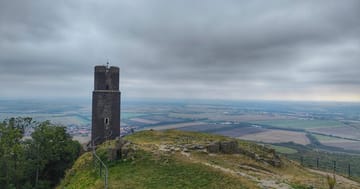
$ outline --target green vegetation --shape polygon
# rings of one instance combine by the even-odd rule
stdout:
[[[316,134],[312,134],[317,140],[321,142],[321,141],[325,141],[338,140],[338,138],[329,136]]]
[[[205,133],[193,132],[186,132],[175,130],[164,130],[166,131],[159,132],[155,131],[151,132],[141,131],[143,132],[136,132],[135,134],[127,136],[126,139],[127,139],[136,143],[153,143],[157,144],[164,143],[194,143],[199,144],[204,143],[208,141],[225,140],[231,140],[227,137],[218,135],[214,135]]]
[[[313,173],[295,163],[284,158],[281,159],[282,166],[272,166],[264,162],[264,158],[274,158],[278,157],[273,150],[268,148],[264,145],[260,145],[250,142],[238,140],[239,148],[247,152],[236,154],[209,154],[202,150],[196,150],[199,146],[203,146],[215,141],[234,141],[231,138],[203,133],[176,131],[177,130],[155,131],[141,131],[125,137],[125,139],[131,142],[132,149],[135,149],[132,157],[111,161],[107,160],[107,149],[115,145],[115,141],[106,142],[97,148],[97,153],[109,168],[109,189],[122,188],[218,188],[280,188],[286,186],[302,189],[319,188],[327,188],[326,176]],[[91,152],[87,152],[77,160],[72,168],[68,170],[65,177],[57,188],[60,189],[99,189],[104,187],[103,178],[98,175],[99,171],[94,168]],[[351,188],[354,186],[344,181],[340,188]],[[188,150],[181,150],[185,145]],[[291,152],[291,149],[281,148]],[[248,153],[257,154],[253,156]]]
[[[262,125],[275,127],[279,128],[292,129],[297,129],[302,130],[315,128],[334,127],[340,127],[345,125],[338,121],[326,120],[298,120],[293,119],[289,120],[282,120],[262,121],[255,121],[250,123]]]
[[[270,147],[274,149],[276,150],[274,151],[284,154],[294,154],[298,152],[298,151],[292,148],[281,146],[271,145]]]
[[[71,166],[79,154],[81,146],[78,142],[73,141],[66,131],[64,127],[53,125],[49,122],[36,123],[30,118],[11,118],[0,123],[0,166],[2,171],[0,173],[0,186],[3,188],[8,188],[25,189],[34,188],[38,189],[45,188],[49,188],[57,184],[60,178],[64,175],[64,171]],[[24,135],[30,128],[34,129],[30,139],[24,139]]]
[[[200,163],[191,162],[177,156],[169,156],[164,154],[154,153],[144,150],[136,150],[134,160],[119,160],[115,162],[107,162],[109,169],[109,178],[110,188],[187,188],[253,188],[247,182],[232,175],[220,172]],[[98,177],[97,173],[93,168],[91,153],[86,153],[79,158],[72,169],[68,171],[67,175],[58,188],[76,189],[89,188],[103,188],[102,178]],[[159,142],[172,142],[172,140],[180,139],[185,136],[177,132],[173,133],[159,132],[139,132],[126,138],[138,143]],[[207,139],[216,139],[224,137],[195,133],[188,133],[187,137],[194,139],[204,137]],[[103,144],[97,151],[101,158],[106,160],[105,151],[108,144]]]

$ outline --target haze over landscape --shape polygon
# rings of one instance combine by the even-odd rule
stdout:
[[[360,188],[360,0],[339,1],[335,0],[301,1],[279,0],[238,0],[172,0],[128,0],[116,1],[78,0],[46,1],[0,0],[0,168],[0,187],[25,189],[32,188],[209,188],[330,188],[332,182],[339,188]]]
[[[121,68],[121,82],[120,86],[124,99],[132,98],[209,99],[261,100],[342,101],[360,101],[360,2],[356,0],[342,1],[175,1],[158,0],[152,1],[62,1],[50,2],[45,0],[33,1],[11,0],[13,1],[0,1],[0,87],[0,98],[90,98],[93,87],[93,65],[104,64],[108,61]]]

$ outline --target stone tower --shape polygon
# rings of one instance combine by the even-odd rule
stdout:
[[[119,90],[119,67],[108,66],[95,66],[94,79],[94,88],[92,100],[92,131],[91,140],[95,142],[95,144],[99,144],[103,142],[108,139],[114,139],[120,135],[120,96],[121,94]]]

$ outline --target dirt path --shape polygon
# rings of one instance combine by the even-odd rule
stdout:
[[[269,175],[269,173],[264,173],[264,171],[252,167],[252,172],[263,175],[263,174],[267,174],[269,176],[265,179],[260,177],[256,177],[248,174],[246,172],[238,171],[237,171],[217,165],[212,164],[207,162],[201,161],[193,158],[190,152],[188,152],[180,151],[180,154],[184,156],[193,162],[200,163],[207,166],[220,170],[220,171],[247,178],[248,179],[256,183],[260,187],[258,188],[266,189],[270,188],[283,189],[292,189],[290,188],[292,187],[287,184],[282,182],[278,179],[274,178],[278,175]],[[169,145],[159,144],[161,145],[155,145],[157,146],[159,151],[167,152],[171,152]]]
[[[350,185],[351,188],[360,188],[360,183],[349,179],[339,175],[335,174],[336,182],[339,184],[345,184]],[[331,175],[332,177],[331,173],[326,172],[318,170],[308,169],[307,169],[308,171],[322,175],[326,177],[327,175]]]
[[[274,179],[261,179],[239,171],[235,171],[230,169],[204,162],[199,162],[207,166],[214,167],[212,168],[218,169],[224,172],[245,177],[257,183],[257,185],[261,188],[267,189],[267,188],[286,189],[291,189],[291,188],[288,184],[279,182],[278,180]]]
[[[181,150],[180,148],[171,146],[172,145],[159,144],[161,145],[156,145],[158,151],[162,151],[166,153],[173,153],[176,151],[180,153],[180,154],[193,162],[200,163],[207,166],[220,170],[220,171],[247,178],[251,181],[256,182],[259,188],[264,188],[289,189],[293,188],[284,180],[283,175],[279,175],[275,173],[265,172],[254,167],[241,166],[240,168],[244,168],[246,171],[228,168],[195,158],[194,158],[190,152]],[[339,175],[335,175],[337,183],[336,188],[360,188],[360,183]],[[317,182],[315,183],[322,185],[322,187],[327,185],[325,179],[327,175],[331,175],[331,173],[312,169],[306,169],[310,172],[317,174],[321,177],[319,183]],[[247,172],[250,171],[250,174]]]

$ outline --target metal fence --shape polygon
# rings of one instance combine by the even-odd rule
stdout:
[[[352,178],[360,179],[360,171],[359,167],[343,161],[331,160],[318,158],[302,156],[285,156],[288,158],[299,162],[302,166],[307,167],[314,169],[322,170],[333,173],[339,174],[347,177]]]
[[[104,162],[101,159],[96,153],[95,147],[95,143],[96,139],[93,141],[92,142],[92,152],[94,164],[95,169],[98,171],[98,175],[104,179],[104,188],[107,189],[108,187],[108,169]]]

